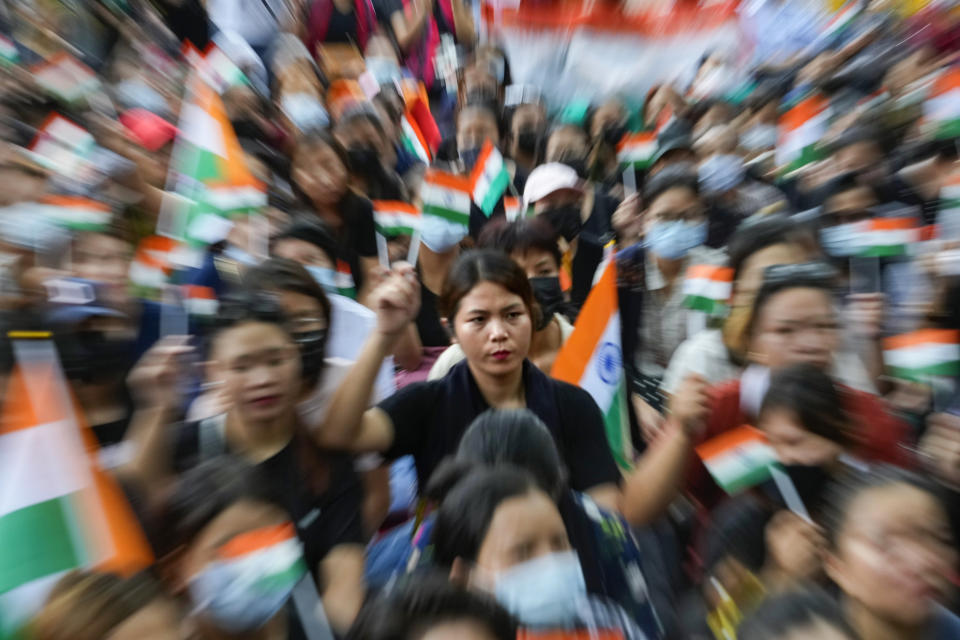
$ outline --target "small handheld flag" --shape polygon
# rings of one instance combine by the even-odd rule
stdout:
[[[685,297],[684,304],[687,308],[715,316],[723,315],[726,311],[732,292],[733,268],[709,265],[692,265],[687,271],[683,286]]]
[[[649,167],[657,149],[657,132],[641,132],[626,135],[617,146],[617,158],[621,166],[629,166],[641,170],[645,170]]]
[[[826,133],[830,116],[829,101],[821,94],[814,94],[802,100],[781,117],[779,125],[780,132],[776,152],[776,164],[782,167],[785,173],[789,173],[819,159],[821,151],[818,146]]]
[[[883,342],[883,360],[890,374],[896,377],[925,383],[931,376],[957,376],[960,372],[960,332],[952,330],[924,329],[887,338]]]
[[[751,426],[745,425],[715,437],[697,447],[696,451],[710,474],[721,488],[728,494],[733,495],[767,480],[770,476],[770,468],[777,460],[774,452],[761,431]]]
[[[489,139],[487,140],[482,149],[470,177],[472,199],[488,218],[491,214],[497,203],[505,193],[510,183],[510,177],[502,155]]]
[[[874,218],[861,223],[861,235],[858,239],[860,257],[891,257],[908,255],[911,245],[920,240],[920,230],[916,219],[909,217],[897,217],[893,218]]]
[[[435,169],[429,169],[425,174],[421,192],[423,215],[440,218],[461,225],[465,228],[469,227],[471,196],[472,191],[470,182],[465,178]]]

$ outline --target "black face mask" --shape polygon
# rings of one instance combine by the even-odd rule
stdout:
[[[527,129],[520,132],[517,137],[517,146],[520,151],[529,155],[535,155],[539,149],[541,141],[541,136],[539,131],[535,129]]]
[[[603,142],[611,146],[616,146],[624,136],[626,132],[626,128],[624,124],[620,123],[604,125],[601,131],[601,134]]]
[[[57,343],[61,364],[68,379],[89,384],[95,384],[123,378],[132,364],[131,354],[134,347],[134,340],[110,337],[99,331],[81,331],[64,336]]]
[[[586,180],[588,177],[588,170],[586,157],[573,153],[564,155],[562,153],[555,161],[564,164],[575,170],[580,178]]]
[[[582,229],[583,225],[581,218],[580,203],[576,204],[567,204],[553,207],[541,213],[553,227],[555,231],[563,237],[568,243],[577,237]]]
[[[788,474],[807,510],[812,514],[818,513],[823,505],[824,494],[831,479],[830,475],[822,466],[794,465],[785,465],[784,469]]]
[[[381,166],[379,156],[377,152],[373,147],[364,145],[351,147],[347,151],[347,158],[350,171],[356,174],[368,176],[376,175],[381,171]]]
[[[560,284],[559,278],[555,276],[545,276],[543,277],[534,277],[529,279],[535,297],[540,307],[541,313],[540,321],[534,329],[541,331],[548,326],[554,314],[560,311],[565,303],[564,296]]]
[[[299,348],[301,359],[301,377],[305,380],[313,380],[317,378],[322,370],[324,365],[327,329],[293,333],[293,337]]]
[[[263,136],[263,131],[253,120],[245,118],[232,122],[232,125],[238,138],[245,138],[255,140],[260,140]]]

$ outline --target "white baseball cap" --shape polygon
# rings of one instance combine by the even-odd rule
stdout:
[[[525,184],[523,199],[523,210],[527,210],[531,206],[538,201],[558,191],[569,190],[583,193],[583,187],[576,170],[562,163],[548,163],[536,167],[530,174]]]

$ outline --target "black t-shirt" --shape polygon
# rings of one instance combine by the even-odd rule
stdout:
[[[393,423],[394,441],[384,457],[393,459],[410,454],[414,455],[420,487],[424,486],[439,462],[446,456],[455,452],[462,435],[476,417],[489,408],[470,372],[467,361],[461,361],[443,379],[409,385],[381,403],[378,407],[387,413]],[[570,473],[570,486],[576,490],[584,491],[601,484],[618,482],[621,477],[606,439],[603,418],[598,407],[589,394],[582,389],[548,377],[527,360],[523,364],[523,378],[527,407],[546,424]]]
[[[576,253],[573,258],[572,269],[571,303],[579,310],[592,288],[594,275],[603,258],[603,247],[613,236],[611,218],[618,205],[618,201],[599,188],[594,188],[594,204],[590,217],[586,220],[578,237]]]
[[[375,0],[375,8],[382,21],[389,26],[392,34],[392,17],[396,12],[404,13],[405,9],[403,0]],[[439,34],[449,33],[454,34],[454,26],[448,24],[441,8],[439,0],[433,3],[433,17],[436,22]]]
[[[354,471],[353,460],[347,455],[319,450],[303,439],[296,438],[278,453],[257,465],[271,486],[272,494],[279,496],[294,523],[303,546],[307,566],[315,573],[321,560],[337,545],[350,543],[363,544],[361,509],[363,496],[361,484]],[[181,472],[205,460],[228,452],[229,448],[222,433],[223,416],[204,421],[184,423],[177,432],[174,447],[174,471]],[[309,471],[304,467],[307,463],[312,467]],[[312,448],[308,453],[303,447]]]
[[[377,251],[372,202],[368,199],[349,190],[340,202],[339,209],[343,222],[342,226],[335,232],[338,249],[338,258],[349,265],[357,290],[362,287],[364,275],[360,262],[360,257],[377,257]]]
[[[357,19],[353,6],[347,13],[341,13],[335,3],[331,11],[330,18],[324,43],[351,43],[356,44],[357,40]]]
[[[421,281],[421,304],[416,321],[417,327],[421,342],[424,347],[435,347],[448,346],[450,342],[449,337],[441,322],[437,306],[438,296],[428,289]]]

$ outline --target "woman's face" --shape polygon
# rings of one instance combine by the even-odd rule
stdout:
[[[780,291],[768,298],[755,321],[750,347],[750,360],[774,370],[793,364],[811,364],[825,370],[830,366],[833,354],[839,346],[838,320],[829,294],[821,289],[811,288],[793,288]]]
[[[333,269],[335,266],[327,254],[314,244],[297,238],[283,238],[274,243],[272,254],[276,257],[289,259],[305,266],[313,266]]]
[[[486,140],[490,140],[494,146],[499,146],[499,131],[497,123],[489,112],[484,109],[466,107],[459,116],[457,124],[457,144],[459,150],[480,149]]]
[[[546,153],[546,162],[559,162],[576,158],[586,162],[589,151],[588,144],[583,134],[570,127],[562,127],[553,132],[548,139]]]
[[[288,333],[278,325],[261,322],[246,322],[226,329],[216,336],[212,356],[212,379],[223,381],[226,398],[244,419],[243,423],[249,425],[268,423],[281,417],[293,408],[300,386],[300,362],[298,349]]]
[[[933,614],[933,601],[950,596],[951,589],[949,577],[956,570],[957,552],[947,517],[939,503],[928,493],[909,485],[900,483],[866,490],[853,499],[847,511],[833,551],[828,557],[826,564],[828,574],[847,596],[881,619],[910,627],[923,624]]]
[[[571,546],[562,520],[555,504],[546,494],[537,489],[522,496],[513,497],[501,503],[495,511],[479,551],[476,562],[485,572],[500,573],[514,566],[548,554],[571,550]]]
[[[477,284],[460,302],[452,325],[457,339],[473,371],[496,377],[514,373],[522,364],[528,353],[532,332],[532,322],[529,310],[520,296],[495,283],[487,281]]]
[[[752,306],[755,297],[762,284],[764,271],[771,266],[783,264],[799,264],[809,259],[810,255],[809,251],[797,244],[789,243],[782,243],[766,247],[753,254],[742,263],[737,279],[734,283],[734,293],[733,306]]]
[[[706,212],[700,198],[690,189],[683,187],[676,187],[667,190],[658,196],[651,202],[647,212],[647,222],[651,225],[662,222],[668,222],[681,221],[693,224],[702,222],[706,220]]]
[[[524,269],[528,278],[541,277],[555,277],[559,275],[559,267],[553,253],[544,250],[535,248],[531,248],[521,252],[515,252],[511,254],[511,258]]]
[[[786,465],[826,466],[836,461],[843,451],[842,447],[837,443],[804,429],[795,413],[786,409],[777,408],[762,412],[758,425],[764,432],[780,463]]]
[[[324,312],[320,302],[314,297],[294,291],[279,291],[278,296],[280,305],[289,324],[288,328],[292,334],[324,330],[328,328]]]
[[[337,154],[330,146],[320,143],[298,150],[294,157],[292,176],[299,187],[316,205],[329,206],[336,204],[346,191],[348,174],[346,167]]]

